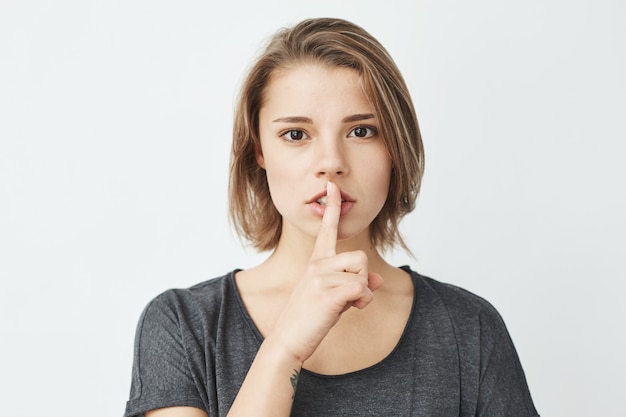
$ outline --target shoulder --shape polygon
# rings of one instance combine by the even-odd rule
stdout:
[[[457,286],[441,282],[431,278],[422,276],[412,271],[417,295],[421,291],[421,297],[426,300],[431,299],[444,311],[453,330],[459,362],[460,378],[462,386],[462,409],[475,410],[477,415],[492,416],[517,415],[538,416],[534,406],[517,352],[503,320],[492,304],[480,296]]]
[[[191,329],[205,327],[216,320],[224,309],[225,304],[229,306],[233,304],[232,300],[237,297],[232,277],[235,272],[231,272],[225,275],[207,280],[187,288],[171,288],[161,293],[152,299],[144,309],[139,321],[139,327],[145,331],[156,328],[176,328],[187,327]]]
[[[210,279],[186,288],[171,288],[159,294],[151,300],[146,309],[164,307],[168,306],[171,308],[184,308],[192,304],[201,305],[213,305],[221,303],[226,295],[232,290],[231,286],[233,271],[222,276]]]
[[[184,405],[204,409],[208,407],[208,385],[212,379],[208,376],[207,370],[213,368],[215,355],[206,352],[213,352],[225,305],[232,305],[227,301],[231,291],[232,273],[197,284],[188,288],[178,288],[165,291],[153,298],[144,309],[140,317],[135,337],[133,375],[130,400],[127,404],[127,415],[142,415],[145,410]]]
[[[505,325],[497,309],[486,299],[461,287],[434,279],[409,270],[412,275],[418,298],[438,304],[445,312],[453,327],[457,329],[457,333],[472,334],[478,336],[479,333],[490,334],[496,338],[505,336],[507,332]]]

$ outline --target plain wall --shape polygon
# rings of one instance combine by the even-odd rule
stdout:
[[[134,332],[140,312],[150,299],[170,287],[184,287],[258,262],[266,256],[244,248],[228,227],[225,201],[233,101],[244,71],[264,39],[280,27],[310,16],[344,17],[365,27],[387,47],[405,76],[416,105],[426,149],[426,173],[417,209],[403,221],[402,229],[417,259],[398,251],[390,256],[395,264],[410,264],[421,273],[464,287],[490,300],[503,315],[518,349],[537,408],[544,417],[625,416],[622,395],[626,384],[626,302],[625,181],[626,51],[626,3],[615,0],[445,1],[281,1],[212,3],[208,1],[0,1],[0,414],[14,416],[121,416],[129,392]]]

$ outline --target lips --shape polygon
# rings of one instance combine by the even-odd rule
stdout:
[[[306,204],[316,203],[325,206],[327,201],[327,194],[326,190],[323,191],[317,194],[306,202]],[[346,202],[353,203],[356,201],[348,194],[342,191],[339,193],[341,194],[342,204]]]
[[[324,191],[317,194],[307,201],[306,204],[310,207],[314,214],[318,216],[323,217],[326,208],[327,200],[327,193],[324,189]],[[348,194],[342,191],[341,196],[342,201],[341,204],[341,214],[342,216],[346,214],[351,210],[354,205],[356,201]]]

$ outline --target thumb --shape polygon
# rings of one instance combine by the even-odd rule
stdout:
[[[381,286],[383,285],[384,281],[381,275],[375,272],[369,272],[368,275],[368,287],[371,291],[375,291],[376,290]]]

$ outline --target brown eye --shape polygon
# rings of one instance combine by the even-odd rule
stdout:
[[[291,140],[301,140],[303,137],[303,132],[301,131],[290,131],[289,134]]]
[[[290,130],[281,135],[285,140],[294,142],[301,141],[306,138],[306,134],[302,131],[300,130]]]
[[[369,138],[376,135],[377,133],[376,129],[371,127],[367,127],[361,126],[355,128],[350,132],[349,136],[352,137],[365,138]]]

